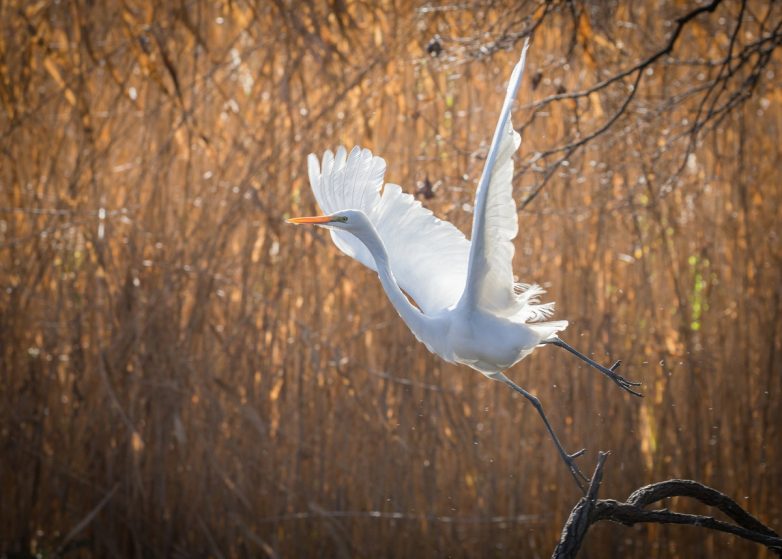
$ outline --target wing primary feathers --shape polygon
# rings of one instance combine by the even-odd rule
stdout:
[[[512,132],[512,126],[510,126],[510,110],[518,91],[526,64],[526,57],[529,44],[528,38],[523,47],[521,56],[511,75],[502,109],[487,158],[484,169],[476,195],[475,211],[473,221],[473,235],[482,227],[483,214],[476,209],[481,205],[485,205],[495,162],[499,154],[503,133]]]
[[[514,250],[512,241],[518,231],[518,222],[512,195],[513,155],[520,144],[520,138],[513,128],[510,119],[511,108],[519,88],[525,67],[529,41],[526,40],[521,55],[511,75],[503,104],[482,175],[476,193],[475,207],[466,286],[459,304],[468,309],[482,308],[497,314],[512,316],[522,311],[523,304],[518,299],[513,289],[512,261]]]

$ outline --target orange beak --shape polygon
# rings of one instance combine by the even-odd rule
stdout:
[[[304,217],[292,218],[285,220],[289,223],[298,224],[321,224],[328,223],[332,220],[330,216],[316,216],[312,217]]]

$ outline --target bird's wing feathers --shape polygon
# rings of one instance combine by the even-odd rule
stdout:
[[[346,209],[361,209],[367,216],[371,215],[379,202],[385,169],[385,161],[381,158],[375,157],[367,150],[354,149],[348,158],[345,148],[340,146],[335,155],[329,150],[325,152],[320,167],[316,155],[310,154],[308,158],[308,170],[310,183],[317,202],[324,213],[329,214]],[[376,271],[374,260],[366,246],[350,233],[332,228],[331,235],[334,242],[344,253]]]
[[[467,274],[467,262],[469,243],[461,232],[450,223],[437,218],[396,184],[383,184],[385,161],[368,150],[356,147],[348,154],[341,146],[334,155],[327,150],[319,167],[316,156],[310,155],[308,161],[310,182],[317,201],[322,210],[328,214],[347,209],[362,210],[374,225],[388,252],[390,266],[401,288],[409,294],[423,311],[430,314],[449,307],[458,301],[463,291]],[[331,236],[338,248],[371,269],[376,270],[374,259],[362,242],[348,232],[332,229]]]
[[[514,283],[512,265],[514,250],[513,241],[518,231],[518,222],[512,192],[513,156],[522,141],[511,124],[510,110],[518,89],[524,69],[528,44],[525,44],[519,61],[513,70],[496,130],[476,194],[472,241],[467,241],[462,233],[449,222],[440,220],[397,185],[383,183],[385,161],[368,150],[356,147],[348,154],[342,146],[334,154],[327,150],[320,166],[315,155],[309,155],[309,178],[316,198],[322,210],[328,214],[347,209],[361,209],[373,223],[387,250],[391,268],[401,288],[411,296],[423,311],[430,314],[457,304],[467,309],[480,309],[518,321],[529,322],[541,320],[551,314],[554,304],[538,304],[538,297],[543,291],[539,286]],[[374,259],[362,242],[348,232],[332,229],[331,234],[338,249],[376,271]]]
[[[509,317],[526,322],[543,319],[551,313],[553,305],[537,305],[537,296],[543,292],[538,286],[514,283],[512,262],[515,249],[512,241],[518,233],[518,222],[512,188],[514,166],[512,157],[521,143],[521,138],[511,124],[511,108],[523,75],[528,44],[525,44],[520,59],[512,73],[499,119],[476,195],[467,283],[460,304],[467,308],[479,308],[497,315]]]
[[[473,304],[494,314],[509,315],[514,310],[517,297],[514,291],[512,261],[515,250],[512,240],[516,237],[518,230],[518,222],[512,193],[513,155],[520,145],[520,137],[512,127],[508,117],[498,148],[494,167],[491,173],[488,184],[480,184],[476,198],[475,213],[473,219],[473,227],[469,278],[464,297],[472,297]]]

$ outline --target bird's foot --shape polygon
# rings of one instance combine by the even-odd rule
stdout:
[[[642,385],[640,382],[631,381],[627,379],[615,372],[621,364],[621,361],[617,360],[610,368],[601,367],[601,371],[622,389],[638,397],[642,397],[644,395],[632,388]]]
[[[609,368],[598,363],[577,350],[558,337],[554,337],[543,341],[542,344],[551,344],[563,348],[602,373],[624,390],[638,397],[643,397],[641,393],[632,388],[642,385],[641,383],[628,380],[614,371],[621,365],[621,361],[617,361]]]

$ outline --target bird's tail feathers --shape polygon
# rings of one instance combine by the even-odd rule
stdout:
[[[539,335],[541,342],[549,339],[556,338],[557,333],[566,329],[569,324],[567,320],[561,320],[559,321],[551,321],[528,324],[529,329],[530,328]]]
[[[546,291],[537,284],[514,283],[514,290],[517,303],[520,309],[516,316],[524,322],[529,323],[541,322],[553,314],[555,306],[554,302],[544,303],[540,303],[540,296]]]

